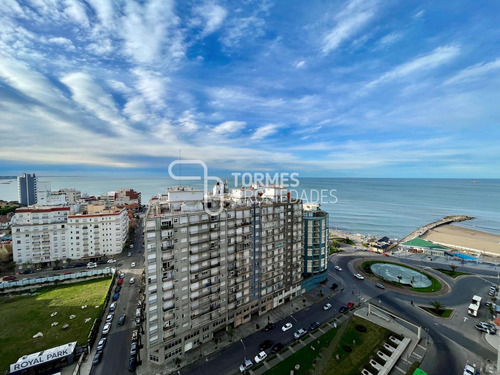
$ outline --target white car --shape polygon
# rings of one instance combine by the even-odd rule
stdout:
[[[133,276],[129,281],[130,284],[134,284],[135,280],[135,279]]]
[[[292,324],[290,323],[286,323],[283,327],[282,325],[282,330],[283,332],[287,331],[292,328]]]
[[[335,270],[340,271],[342,271],[342,268],[338,266],[335,266]]]
[[[114,263],[116,263],[116,260],[112,259],[110,259],[106,262],[109,264]]]
[[[247,370],[251,368],[253,365],[252,361],[248,359],[246,359],[245,363],[241,365],[240,365],[239,369],[241,373],[243,373]]]
[[[111,323],[114,317],[114,313],[111,313],[107,315],[106,320],[105,322],[107,323]]]
[[[109,332],[111,328],[111,323],[106,323],[104,326],[102,334],[105,335],[107,335]]]
[[[132,262],[131,265],[132,268],[136,266],[136,263],[134,262]]]
[[[114,312],[114,311],[116,308],[117,302],[112,302],[109,309],[110,312]]]
[[[97,268],[97,263],[93,262],[89,262],[87,265],[88,270],[89,269],[93,268]]]
[[[354,274],[355,277],[360,280],[364,280],[364,277],[360,274]]]
[[[467,363],[464,369],[463,375],[475,375],[476,371],[475,372],[475,367],[474,367]]]
[[[256,355],[254,359],[256,364],[257,363],[258,363],[262,361],[266,358],[267,358],[267,355],[265,351],[261,351],[260,353]]]
[[[330,303],[327,303],[327,304],[323,306],[323,310],[325,310],[325,311],[330,309],[332,306]]]

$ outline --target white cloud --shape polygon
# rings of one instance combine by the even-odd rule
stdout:
[[[487,63],[485,62],[479,63],[475,65],[467,67],[454,76],[449,79],[444,83],[445,85],[469,82],[481,77],[494,71],[500,69],[500,57],[495,60]]]
[[[334,17],[335,26],[322,36],[322,53],[327,54],[336,49],[345,41],[353,37],[365,27],[375,16],[377,9],[377,2],[369,0],[349,0],[340,12]]]
[[[142,68],[136,68],[131,71],[137,78],[135,85],[135,87],[143,96],[145,100],[155,108],[159,109],[165,107],[166,91],[166,83],[169,81],[162,74],[156,71],[147,70]]]
[[[149,113],[143,98],[138,96],[134,96],[128,100],[124,106],[123,113],[132,121],[138,123],[144,122],[148,119]]]
[[[382,37],[378,42],[376,48],[380,49],[383,48],[387,47],[395,43],[401,39],[402,39],[403,35],[402,33],[394,32],[393,32]]]
[[[223,135],[236,132],[241,130],[242,129],[246,126],[246,122],[242,121],[226,121],[216,126],[216,127],[212,128],[212,132],[219,135]]]
[[[84,7],[79,1],[73,0],[64,0],[63,3],[65,7],[64,12],[65,16],[72,20],[81,26],[85,27],[89,27],[89,21]]]
[[[460,48],[456,46],[450,45],[451,46],[438,47],[430,53],[416,58],[398,66],[392,70],[385,73],[378,78],[368,83],[364,88],[365,90],[373,88],[378,85],[388,81],[402,78],[420,71],[434,69],[446,63],[459,55]]]
[[[111,79],[107,81],[108,85],[116,91],[121,93],[124,94],[130,94],[132,91],[132,89],[125,84],[123,82],[112,79]]]
[[[115,7],[115,0],[87,0],[88,2],[95,11],[97,16],[101,23],[104,28],[115,28],[115,14],[117,13]]]
[[[302,61],[299,61],[294,64],[295,68],[299,69],[304,67],[306,62],[304,60],[300,60]]]
[[[179,125],[181,125],[181,130],[188,133],[192,133],[198,130],[198,125],[195,118],[195,115],[189,111],[185,111],[182,116],[178,121]]]
[[[264,33],[263,29],[265,25],[264,20],[256,16],[252,16],[248,17],[237,18],[233,19],[231,23],[226,29],[224,34],[220,39],[222,44],[226,47],[231,48],[235,47],[240,44],[241,40],[245,38],[250,39],[260,36]]]
[[[209,2],[195,9],[195,13],[205,20],[205,25],[202,34],[203,37],[208,35],[214,32],[219,29],[222,25],[227,15],[226,9],[219,5],[212,2]]]
[[[113,52],[114,48],[112,43],[110,39],[108,38],[101,38],[98,43],[91,43],[86,46],[86,50],[91,53],[98,55],[107,55]]]
[[[418,19],[424,16],[425,12],[425,10],[422,10],[418,12],[413,16],[413,18]]]
[[[250,139],[254,140],[260,140],[269,136],[277,132],[279,126],[275,124],[267,124],[269,125],[262,126],[256,129],[256,130]]]
[[[111,95],[106,93],[99,84],[96,84],[88,74],[80,72],[66,74],[61,78],[61,82],[65,84],[71,90],[73,100],[85,109],[100,119],[111,125],[113,130],[121,134],[126,134],[128,126],[124,120],[119,114],[116,104]]]
[[[127,2],[125,10],[125,15],[122,19],[123,23],[120,31],[124,41],[124,52],[131,57],[135,61],[141,63],[160,63],[167,66],[169,62],[176,61],[183,57],[185,53],[185,48],[181,31],[178,27],[180,22],[179,18],[174,11],[174,4],[173,0],[152,0],[147,3],[141,4],[134,2]]]
[[[71,40],[68,39],[63,37],[53,37],[46,40],[50,43],[55,44],[70,50],[75,50],[75,48]]]

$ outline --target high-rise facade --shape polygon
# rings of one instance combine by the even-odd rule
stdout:
[[[25,173],[21,176],[17,176],[18,192],[18,200],[21,205],[26,206],[32,205],[37,203],[37,177],[33,174],[27,174]]]
[[[307,277],[318,275],[327,271],[328,261],[329,216],[327,212],[321,210],[319,204],[304,204],[304,276]]]
[[[213,339],[214,334],[250,321],[253,315],[261,315],[301,294],[303,242],[303,218],[302,202],[290,199],[285,188],[277,187],[256,187],[245,189],[235,189],[228,193],[227,186],[220,186],[204,199],[203,192],[186,187],[175,187],[168,190],[167,194],[152,200],[145,222],[146,314],[145,341],[150,362],[161,364],[181,356],[186,352]]]

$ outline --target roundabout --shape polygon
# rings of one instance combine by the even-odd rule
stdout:
[[[375,275],[385,280],[398,283],[403,285],[407,285],[411,286],[415,288],[423,288],[428,287],[432,285],[432,281],[428,277],[422,273],[406,267],[395,264],[387,263],[376,263],[371,265],[371,270]]]

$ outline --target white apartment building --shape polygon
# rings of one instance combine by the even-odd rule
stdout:
[[[245,189],[235,189],[228,193],[227,186],[219,187],[204,200],[203,192],[189,187],[168,188],[167,194],[152,200],[145,222],[146,292],[145,325],[145,342],[150,362],[162,365],[181,356],[186,352],[212,340],[217,332],[223,332],[229,325],[234,327],[250,321],[254,315],[262,315],[301,294],[303,242],[302,201],[292,201],[283,187],[256,187]]]
[[[67,252],[67,240],[66,236],[68,215],[70,211],[70,207],[31,208],[29,207],[17,209],[13,218],[12,233],[13,261],[20,265],[28,262],[33,264],[50,262],[56,259],[65,259]]]
[[[56,192],[52,194],[64,195],[65,197],[66,203],[70,205],[74,205],[78,204],[81,197],[81,192],[75,189],[63,188],[65,189],[61,189],[57,192]]]
[[[90,214],[71,213],[69,207],[57,207],[43,208],[33,207],[16,210],[12,228],[14,261],[19,265],[29,262],[33,264],[48,263],[58,260],[73,259],[94,259],[106,255],[113,255],[121,252],[128,236],[128,218],[126,209],[109,211],[88,215]]]

